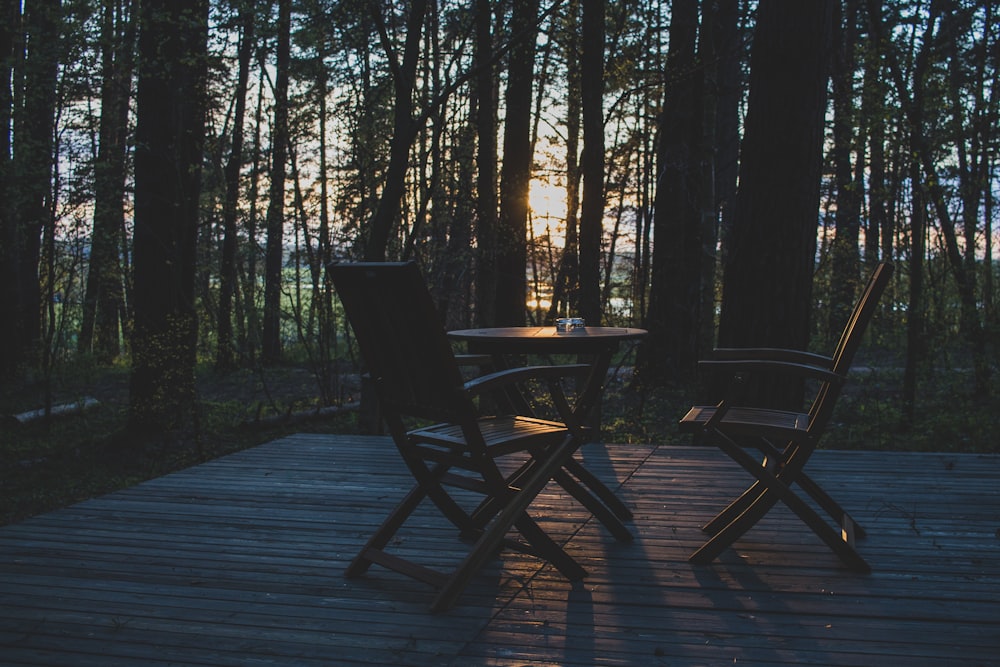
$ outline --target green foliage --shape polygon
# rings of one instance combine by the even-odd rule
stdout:
[[[838,403],[838,409],[823,445],[828,448],[894,451],[961,452],[1000,452],[995,434],[1000,426],[1000,396],[995,391],[985,397],[970,394],[970,369],[958,369],[946,372],[939,371],[921,384],[922,391],[918,399],[917,419],[911,423],[905,419],[902,405],[898,398],[902,379],[902,369],[882,369],[865,373],[855,373],[851,383]]]

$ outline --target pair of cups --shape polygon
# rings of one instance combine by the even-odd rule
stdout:
[[[560,318],[556,320],[556,333],[571,333],[575,331],[583,331],[585,327],[585,322],[583,318],[575,317],[571,318]]]

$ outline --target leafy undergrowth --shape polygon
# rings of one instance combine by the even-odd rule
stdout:
[[[2,389],[0,404],[0,526],[105,493],[296,432],[355,433],[360,430],[358,414],[352,410],[316,416],[320,382],[307,370],[290,366],[254,372],[242,371],[221,375],[205,368],[198,375],[199,406],[197,427],[187,434],[140,438],[126,430],[128,371],[81,369],[50,384],[54,404],[78,402],[85,398],[96,399],[97,405],[65,416],[18,423],[11,416],[45,405],[42,385]],[[900,373],[871,370],[856,374],[841,400],[822,445],[827,448],[962,452],[1000,452],[995,434],[1000,426],[1000,401],[997,396],[972,396],[969,377],[956,371],[923,381],[916,421],[906,421],[900,398]],[[691,438],[678,432],[677,422],[693,401],[689,390],[673,388],[647,388],[627,377],[610,381],[602,408],[603,435],[606,442],[629,443],[690,444]],[[327,403],[349,404],[357,400],[356,377],[347,375],[327,379]]]

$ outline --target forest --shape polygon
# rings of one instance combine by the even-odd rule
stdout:
[[[550,323],[560,315],[650,331],[634,358],[634,381],[646,388],[676,386],[691,396],[698,379],[697,362],[717,346],[757,345],[830,351],[869,272],[881,260],[897,267],[871,332],[864,364],[881,370],[896,416],[885,428],[920,430],[930,418],[929,396],[943,391],[977,423],[996,423],[997,229],[1000,46],[994,3],[984,0],[477,0],[4,0],[0,25],[0,310],[6,319],[0,361],[5,414],[59,405],[62,379],[85,368],[88,383],[127,375],[128,400],[120,418],[130,434],[197,429],[200,377],[269,377],[291,366],[307,368],[318,405],[343,402],[338,376],[357,359],[324,266],[334,259],[415,260],[424,272],[447,328]],[[4,425],[3,438],[14,443],[19,431]]]

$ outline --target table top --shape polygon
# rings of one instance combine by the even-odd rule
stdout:
[[[557,332],[555,326],[526,326],[524,327],[498,327],[457,330],[447,332],[451,339],[473,342],[516,344],[520,343],[559,346],[575,343],[585,344],[588,342],[596,344],[607,343],[615,343],[625,340],[639,339],[647,335],[647,330],[628,327],[606,327],[588,326],[568,332]]]

